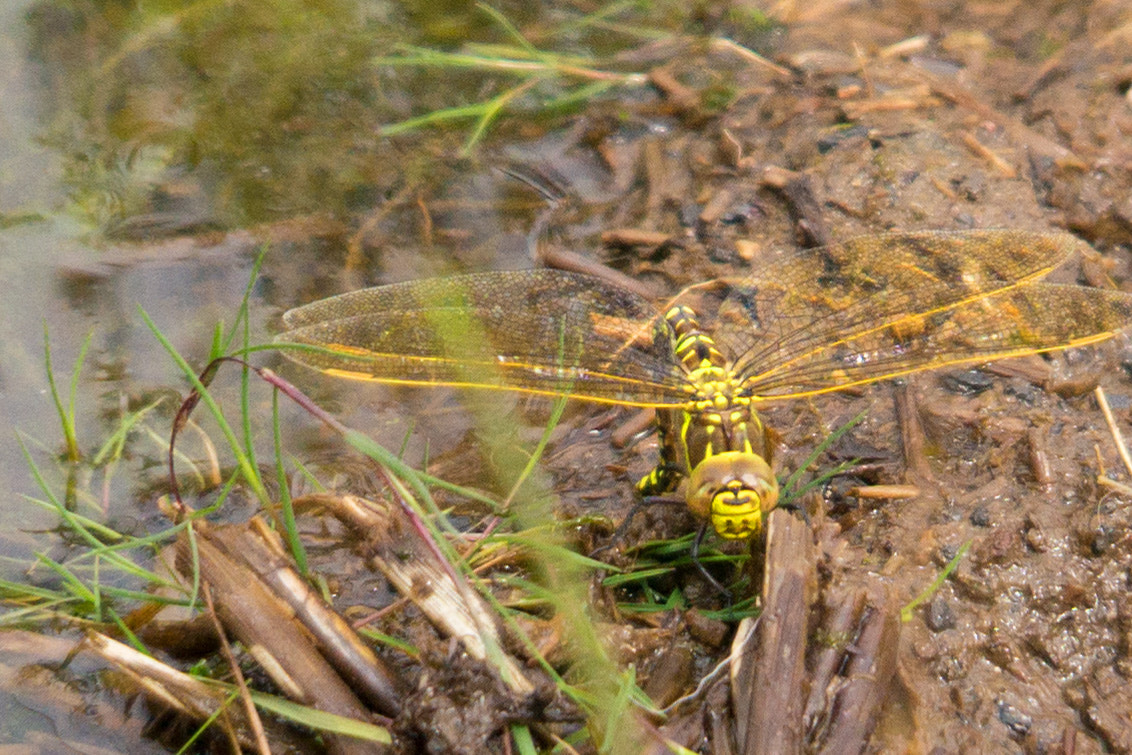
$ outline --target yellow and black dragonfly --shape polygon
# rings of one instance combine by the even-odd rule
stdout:
[[[287,329],[277,340],[292,359],[337,377],[406,385],[436,385],[505,390],[656,409],[662,438],[660,463],[637,487],[645,495],[674,491],[685,477],[687,505],[726,539],[756,536],[779,496],[767,433],[757,411],[764,405],[831,392],[913,372],[1062,349],[1105,340],[1132,323],[1132,294],[1090,287],[1044,283],[1039,280],[1072,257],[1080,242],[1068,235],[1005,230],[980,231],[899,233],[861,237],[815,250],[781,251],[760,257],[749,276],[691,286],[660,308],[645,298],[602,279],[554,270],[492,272],[406,282],[351,292],[292,309],[283,316]]]

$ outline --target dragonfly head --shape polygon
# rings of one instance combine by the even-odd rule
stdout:
[[[730,451],[715,454],[704,459],[689,475],[687,491],[687,502],[690,509],[699,516],[710,520],[717,533],[725,539],[744,539],[756,536],[761,532],[764,516],[776,507],[778,500],[778,483],[769,465],[760,455],[749,452]]]

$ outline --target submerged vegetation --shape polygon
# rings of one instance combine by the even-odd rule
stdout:
[[[312,212],[335,215],[363,211],[403,183],[434,174],[447,153],[470,157],[488,128],[503,127],[502,137],[512,137],[606,98],[612,104],[639,96],[651,55],[626,55],[650,43],[674,44],[680,34],[703,23],[707,11],[678,3],[614,3],[587,14],[564,9],[458,3],[451,14],[418,4],[348,0],[237,2],[144,3],[109,11],[97,4],[44,1],[31,14],[39,55],[52,58],[59,70],[47,142],[65,154],[74,209],[85,222],[119,238],[146,238],[217,227],[229,228]],[[764,34],[771,24],[753,13],[743,18],[731,9],[728,26],[750,40]],[[456,130],[408,139],[390,137],[451,124]],[[446,25],[463,30],[454,40]],[[725,84],[720,71],[714,92]]]

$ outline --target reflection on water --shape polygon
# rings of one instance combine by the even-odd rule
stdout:
[[[37,136],[59,152],[73,214],[113,238],[144,239],[215,228],[229,228],[314,212],[337,215],[364,214],[408,184],[439,185],[440,172],[469,168],[449,161],[479,114],[474,106],[497,99],[498,109],[532,112],[593,85],[642,87],[645,77],[622,65],[604,68],[596,55],[639,43],[636,34],[580,25],[573,28],[553,16],[534,18],[536,6],[519,3],[501,7],[497,16],[466,2],[451,14],[423,2],[394,4],[353,0],[200,1],[187,4],[75,4],[44,0],[27,8],[27,46],[39,66],[42,126]],[[381,137],[387,127],[450,108],[436,123],[455,122],[460,132],[408,142]],[[458,45],[475,33],[487,44],[451,58]],[[533,39],[516,44],[512,24],[529,22]],[[515,54],[535,59],[513,65]],[[473,109],[459,118],[459,106]]]
[[[369,5],[349,0],[250,2],[206,1],[186,4],[90,5],[41,2],[28,12],[31,53],[40,60],[50,85],[49,120],[43,137],[62,154],[75,209],[89,222],[120,237],[141,238],[196,230],[211,225],[231,227],[313,209],[341,212],[364,187],[381,191],[381,171],[374,163],[372,128],[389,114],[379,87],[375,87],[368,60],[390,42],[390,27],[380,22]]]

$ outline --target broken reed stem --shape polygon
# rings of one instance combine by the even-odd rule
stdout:
[[[1127,472],[1132,476],[1132,458],[1122,434],[1116,423],[1115,419],[1102,387],[1099,386],[1093,391],[1115,443],[1120,456]]]

